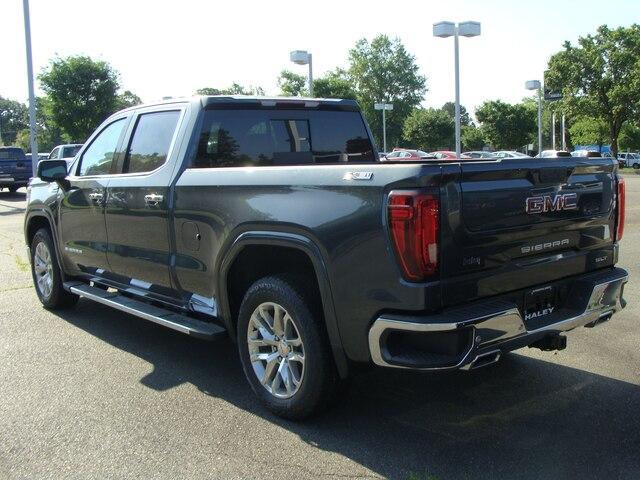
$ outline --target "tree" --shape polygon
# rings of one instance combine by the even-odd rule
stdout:
[[[619,143],[620,149],[625,150],[640,150],[640,126],[627,122],[622,127],[619,139]]]
[[[460,107],[461,119],[461,126],[465,126],[473,124],[470,117],[468,112],[462,104]],[[455,120],[455,102],[447,102],[442,106],[442,110],[446,112]]]
[[[264,90],[260,87],[251,87],[253,86],[245,87],[235,82],[231,86],[225,89],[219,89],[211,87],[207,87],[196,90],[196,94],[201,95],[256,95],[260,96],[265,94]]]
[[[563,93],[563,102],[567,112],[574,116],[587,116],[605,121],[608,128],[608,135],[613,154],[617,155],[619,137],[624,123],[636,118],[640,111],[640,25],[634,24],[629,27],[610,29],[605,25],[599,27],[596,34],[578,38],[578,46],[574,46],[569,42],[565,42],[563,50],[553,55],[549,61],[549,66],[545,79],[546,87]]]
[[[359,40],[351,51],[349,57],[350,65],[348,72],[360,106],[370,126],[378,144],[382,144],[382,120],[380,112],[374,109],[374,103],[383,102],[393,103],[393,109],[386,114],[388,144],[392,146],[398,145],[402,136],[405,121],[414,109],[420,105],[427,90],[425,77],[420,75],[414,56],[408,53],[399,39],[390,40],[386,35],[379,35],[370,42],[365,39]]]
[[[484,134],[484,138],[496,149],[510,149],[517,148],[529,143],[537,133],[536,111],[525,103],[511,104],[497,100],[484,102],[476,110],[476,118],[481,124],[481,128]]]
[[[28,127],[29,122],[27,106],[20,102],[4,98],[0,96],[0,145],[11,145],[15,143],[18,132],[23,129]]]
[[[414,109],[404,122],[403,137],[406,144],[412,148],[416,148],[428,151],[451,148],[451,144],[455,128],[453,119],[444,110],[431,108],[427,109]]]
[[[306,77],[287,70],[283,70],[277,80],[282,96],[303,96],[308,94],[306,87],[307,79]]]
[[[463,125],[461,129],[461,139],[462,147],[463,151],[476,150],[481,150],[486,144],[484,133],[481,128],[476,127],[476,126],[472,124],[470,125]]]
[[[345,70],[338,68],[336,70],[329,72],[323,77],[314,80],[313,85],[315,97],[326,98],[357,99],[357,95],[352,82]]]
[[[589,117],[580,117],[572,122],[572,124],[569,130],[573,143],[577,145],[591,145],[596,144],[601,148],[607,141],[609,132],[607,123],[600,119]]]
[[[86,56],[72,56],[65,58],[54,58],[39,76],[41,87],[47,95],[50,106],[50,119],[57,126],[74,142],[83,142],[100,123],[118,108],[117,92],[119,87],[118,73],[107,63],[103,61],[95,61]]]
[[[128,90],[126,90],[117,96],[116,103],[116,110],[120,110],[126,108],[132,107],[141,104],[142,100],[135,94]]]

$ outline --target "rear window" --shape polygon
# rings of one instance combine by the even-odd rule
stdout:
[[[15,161],[22,160],[22,161],[26,160],[25,152],[20,148],[0,148],[0,161]]]
[[[262,110],[254,109],[232,110],[216,109],[205,111],[204,119],[195,160],[192,165],[197,168],[252,166],[321,164],[345,162],[374,162],[375,158],[372,146],[360,112],[338,111],[285,110]]]

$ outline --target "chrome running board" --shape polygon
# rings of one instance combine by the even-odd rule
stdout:
[[[116,292],[110,292],[99,288],[93,287],[81,282],[66,282],[64,286],[70,292],[88,299],[172,329],[189,335],[208,340],[226,333],[225,329],[219,325],[194,319],[187,316],[140,301],[120,294]]]

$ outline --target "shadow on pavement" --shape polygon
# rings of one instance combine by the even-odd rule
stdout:
[[[434,375],[377,369],[356,374],[349,389],[335,407],[324,415],[303,423],[286,422],[268,413],[258,404],[245,380],[233,345],[226,338],[210,343],[196,340],[133,317],[81,300],[76,310],[61,313],[65,320],[112,345],[137,356],[153,365],[153,372],[140,380],[145,386],[157,390],[166,390],[186,382],[195,385],[205,394],[220,398],[292,432],[319,449],[338,453],[385,477],[405,479],[413,472],[420,478],[446,479],[455,478],[638,478],[640,474],[640,386],[515,354],[509,355],[495,366],[469,373],[458,372]]]

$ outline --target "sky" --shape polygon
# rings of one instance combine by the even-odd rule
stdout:
[[[155,0],[30,0],[34,72],[39,73],[53,57],[80,54],[107,61],[119,72],[122,87],[132,91],[146,101],[154,101],[166,96],[187,96],[202,87],[224,88],[235,82],[264,88],[267,94],[278,94],[277,77],[284,68],[306,75],[306,66],[293,65],[289,60],[289,51],[299,49],[313,53],[315,78],[336,67],[348,67],[348,51],[360,37],[370,39],[381,33],[400,38],[409,52],[415,56],[421,73],[428,78],[424,105],[438,107],[454,98],[453,40],[432,37],[432,23],[440,21],[479,21],[482,25],[482,36],[460,39],[461,103],[471,111],[485,100],[495,99],[516,102],[529,94],[523,87],[526,80],[541,79],[550,55],[561,49],[565,40],[576,41],[578,37],[594,32],[599,25],[626,26],[640,19],[640,0],[540,0],[533,2],[514,0],[450,0],[446,1],[372,0],[365,1],[329,0],[309,2],[285,0],[183,0],[177,1]],[[0,70],[0,96],[24,101],[28,98],[22,0],[0,0],[0,17],[2,21],[3,54]]]

